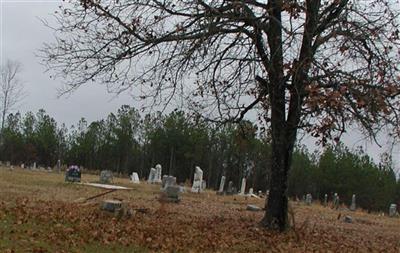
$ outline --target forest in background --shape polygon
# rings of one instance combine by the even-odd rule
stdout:
[[[107,169],[117,173],[129,174],[134,171],[142,178],[147,178],[150,168],[158,164],[162,165],[164,174],[174,175],[180,183],[191,182],[195,165],[202,168],[208,188],[217,190],[222,174],[238,188],[243,177],[247,177],[247,189],[251,187],[256,191],[260,190],[265,191],[269,184],[269,159],[271,150],[270,139],[267,131],[248,121],[243,121],[239,124],[214,125],[180,111],[174,111],[167,115],[157,113],[142,115],[135,108],[125,105],[120,107],[116,113],[111,113],[104,119],[88,123],[83,117],[77,124],[69,128],[64,124],[59,124],[42,109],[35,113],[29,112],[24,115],[17,113],[7,115],[0,137],[0,161],[9,161],[16,166],[23,163],[28,166],[35,162],[42,167],[54,167],[59,158],[63,164],[70,165],[75,164],[91,170],[100,170]],[[361,148],[352,151],[340,143],[334,146],[326,146],[319,152],[310,153],[305,146],[298,145],[295,150],[288,182],[289,197],[300,198],[310,192],[315,199],[323,199],[325,193],[331,197],[336,191],[344,204],[350,205],[352,194],[357,194],[357,206],[371,211],[386,210],[390,203],[400,203],[400,181],[396,179],[391,157],[387,154],[382,155],[381,160],[377,165]]]

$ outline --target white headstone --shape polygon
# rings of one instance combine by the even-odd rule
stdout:
[[[155,183],[156,175],[156,170],[155,168],[151,168],[150,171],[148,179],[148,183]]]
[[[158,163],[155,167],[156,170],[155,181],[153,182],[157,183],[161,183],[162,181],[162,166],[159,164]]]
[[[140,183],[139,177],[137,172],[132,172],[132,175],[130,176],[131,180],[132,183],[136,183],[136,184]]]
[[[36,162],[34,162],[33,165],[33,169],[36,169]]]
[[[253,188],[250,188],[249,191],[249,193],[247,194],[252,195],[253,193]]]
[[[245,194],[246,182],[246,178],[243,178],[242,181],[239,195],[244,195]]]
[[[307,205],[311,205],[312,203],[312,195],[311,194],[307,194],[306,197],[306,201],[305,201]]]
[[[226,180],[225,176],[222,176],[221,179],[219,190],[219,192],[223,192],[224,190],[225,178]]]
[[[203,177],[203,171],[199,168],[201,167],[196,166],[195,169],[194,178],[191,191],[193,192],[200,193],[202,191]]]

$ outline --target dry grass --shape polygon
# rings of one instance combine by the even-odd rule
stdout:
[[[257,226],[264,213],[245,211],[247,204],[263,205],[263,199],[246,198],[237,196],[218,196],[211,191],[200,194],[184,193],[180,204],[158,202],[159,186],[146,184],[132,185],[127,178],[116,178],[114,183],[135,188],[130,191],[118,191],[86,203],[79,203],[75,201],[101,193],[102,189],[75,184],[63,183],[64,175],[61,174],[17,169],[12,172],[0,167],[0,252],[181,252],[400,252],[400,220],[395,218],[381,217],[361,212],[337,211],[317,205],[307,206],[297,203],[292,203],[295,225],[295,229],[283,234],[274,233]],[[127,206],[133,209],[146,208],[147,212],[137,212],[131,217],[118,217],[98,210],[99,202],[105,198],[121,198]],[[349,215],[353,217],[354,223],[348,224],[337,218],[340,212],[342,217]],[[98,181],[98,176],[83,174],[82,181]]]

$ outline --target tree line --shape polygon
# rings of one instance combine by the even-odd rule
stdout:
[[[270,183],[270,169],[271,140],[268,133],[249,121],[243,121],[237,124],[214,125],[181,111],[174,111],[166,115],[155,113],[142,116],[135,108],[125,105],[119,108],[116,113],[110,113],[107,118],[89,123],[83,117],[77,124],[67,128],[64,124],[60,124],[43,110],[39,110],[36,114],[29,112],[24,115],[17,113],[8,115],[1,133],[0,154],[0,161],[8,161],[16,165],[20,164],[31,165],[35,162],[44,167],[53,167],[59,158],[63,164],[71,165],[76,164],[91,170],[101,170],[106,169],[127,175],[135,171],[142,178],[147,178],[150,168],[158,164],[162,165],[164,174],[175,175],[179,183],[192,182],[195,165],[203,169],[205,179],[209,188],[218,189],[222,174],[238,188],[243,177],[247,177],[247,188],[265,191]],[[305,146],[296,145],[288,181],[288,195],[293,198],[300,198],[310,192],[315,199],[323,199],[325,194],[332,195],[337,192],[344,203],[350,204],[352,194],[356,194],[358,206],[370,210],[386,210],[390,203],[397,203],[400,199],[400,183],[396,178],[390,155],[383,155],[379,164],[374,163],[371,158],[360,149],[350,150],[342,144],[325,147],[322,152],[310,153]]]

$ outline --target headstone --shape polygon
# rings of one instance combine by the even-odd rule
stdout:
[[[162,184],[161,188],[165,188],[165,185],[168,175],[163,175],[162,178]]]
[[[238,193],[238,189],[234,186],[232,188],[232,194],[237,194]]]
[[[206,180],[202,180],[202,188],[201,186],[202,190],[202,191],[206,190],[207,186]]]
[[[150,168],[150,171],[148,179],[148,183],[155,183],[156,181],[156,173],[157,173],[155,168]]]
[[[137,172],[132,172],[131,177],[130,175],[131,181],[131,182],[136,184],[140,183],[139,177]]]
[[[230,180],[228,184],[227,193],[228,195],[232,195],[233,193],[233,182],[231,181]]]
[[[395,217],[397,214],[397,205],[395,204],[391,204],[389,210],[389,216],[391,217]]]
[[[25,166],[23,162],[20,167],[23,169],[25,168]]]
[[[338,209],[339,208],[340,198],[338,194],[336,193],[335,192],[333,199],[333,207],[334,209]]]
[[[324,196],[324,206],[326,207],[328,204],[328,196],[326,193]]]
[[[180,201],[180,199],[181,187],[177,185],[168,185],[165,189],[165,193],[166,199],[167,201],[176,202],[176,203]]]
[[[165,190],[168,186],[172,186],[176,185],[176,177],[164,175],[162,181],[162,189]]]
[[[101,209],[107,211],[111,212],[115,212],[117,210],[122,208],[122,202],[118,200],[103,200],[101,204]]]
[[[221,179],[220,186],[218,192],[221,193],[224,191],[225,178],[226,180],[225,176],[222,176]]]
[[[7,167],[10,167],[11,163],[10,165],[10,161],[7,161],[6,164]]]
[[[352,196],[352,200],[350,208],[351,211],[355,211],[356,209],[356,196],[354,193]]]
[[[156,171],[155,178],[153,183],[162,183],[162,166],[159,164],[158,163],[155,167]]]
[[[345,216],[344,221],[344,222],[348,223],[352,223],[353,221],[352,217],[350,216]]]
[[[242,181],[239,195],[244,195],[245,194],[246,182],[246,178],[243,178]]]
[[[34,162],[33,165],[33,169],[36,169],[37,165],[36,167],[36,162]]]
[[[57,166],[56,164],[57,170],[59,173],[61,170],[61,162],[59,158],[57,161]]]
[[[253,195],[253,188],[250,188],[249,191],[249,193],[248,193],[250,196]]]
[[[81,180],[81,171],[78,166],[74,165],[72,165],[66,170],[65,177],[65,181],[68,182],[80,182]]]
[[[196,166],[195,169],[194,178],[191,191],[193,192],[200,193],[202,191],[203,181],[203,171],[199,168],[201,167]]]
[[[306,201],[305,201],[307,205],[311,205],[312,203],[312,195],[311,194],[307,194],[306,197]]]
[[[104,184],[108,184],[113,182],[113,175],[111,171],[107,170],[103,170],[102,172],[101,170],[100,177],[100,183]]]

